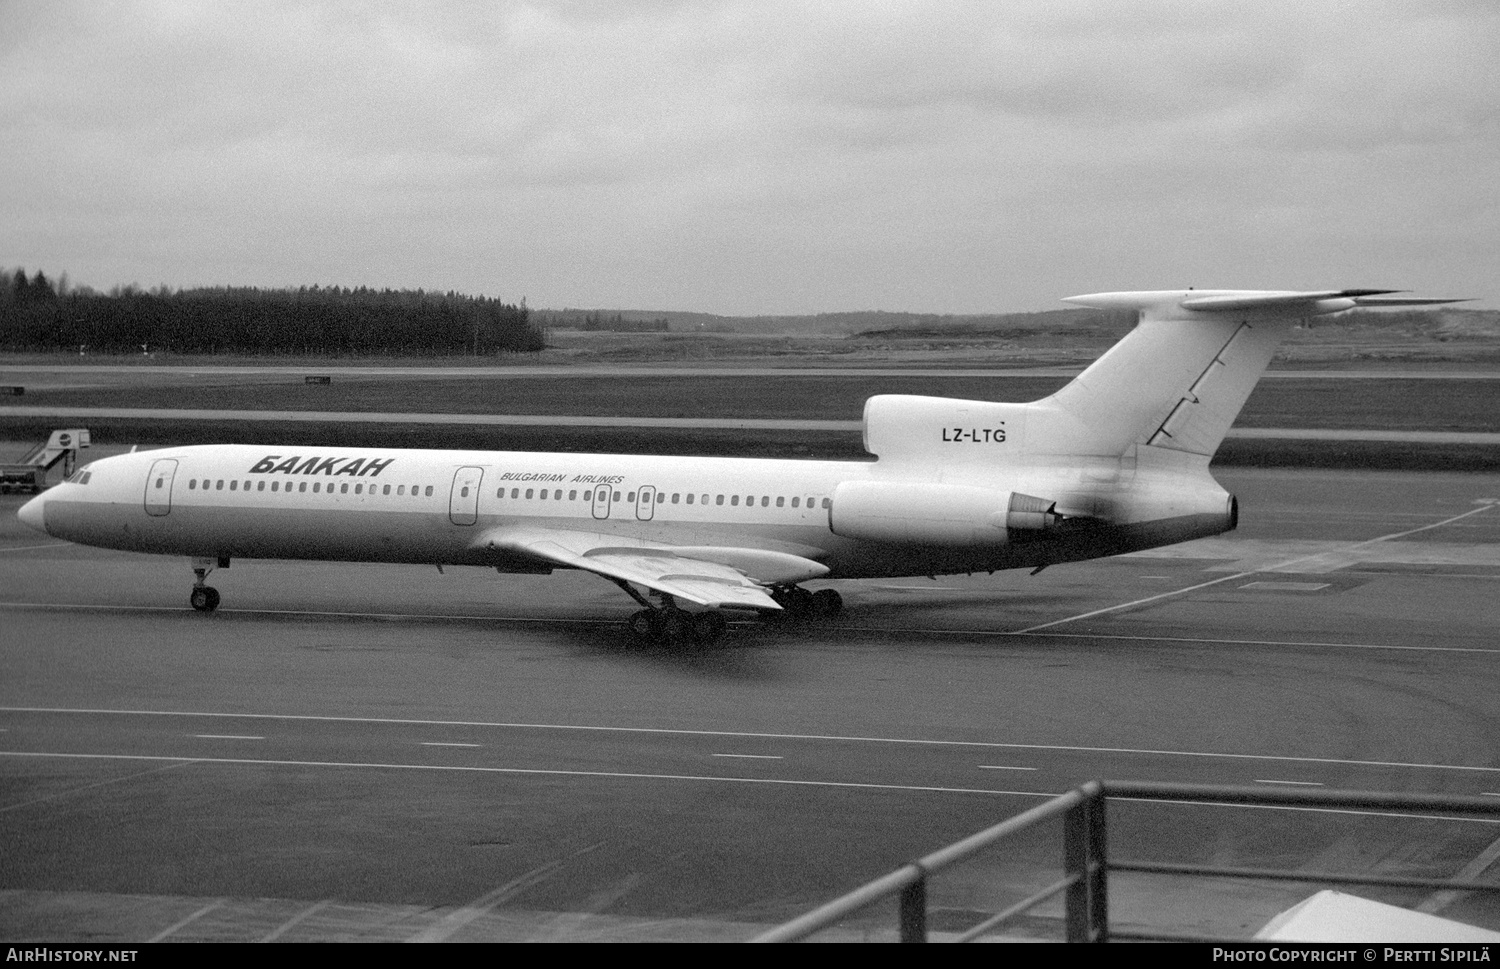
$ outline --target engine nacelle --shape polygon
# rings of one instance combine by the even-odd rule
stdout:
[[[853,481],[840,484],[834,491],[829,512],[831,530],[837,535],[858,540],[957,547],[1005,545],[1020,538],[1036,536],[1057,525],[1063,518],[1055,512],[1055,502],[1019,493],[956,485],[871,481]]]

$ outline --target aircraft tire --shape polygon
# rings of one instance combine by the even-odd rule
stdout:
[[[814,611],[814,594],[797,586],[793,586],[783,590],[778,594],[773,594],[773,599],[783,608],[783,617],[791,619],[802,619],[808,617]]]
[[[655,611],[648,609],[643,609],[631,615],[627,621],[627,629],[633,641],[639,644],[647,644],[655,641],[659,634],[659,624]]]
[[[716,610],[709,610],[698,614],[692,619],[691,628],[693,641],[699,645],[708,646],[717,643],[725,634],[727,627],[727,622],[722,613]]]
[[[677,608],[667,608],[657,615],[658,635],[661,641],[669,645],[679,645],[691,639],[694,627],[692,616]]]
[[[843,605],[840,593],[832,589],[823,589],[811,594],[810,611],[813,616],[820,618],[832,618],[840,613]]]
[[[215,588],[204,586],[199,586],[194,588],[190,594],[190,604],[195,611],[206,612],[212,612],[219,606],[220,596]]]

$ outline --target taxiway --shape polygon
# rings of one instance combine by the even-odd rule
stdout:
[[[1214,540],[1041,572],[838,583],[849,607],[832,625],[736,624],[722,649],[689,653],[625,647],[619,623],[635,607],[613,587],[590,576],[503,577],[479,570],[239,561],[214,576],[225,606],[211,617],[188,610],[186,563],[55,543],[18,526],[11,497],[0,506],[0,935],[9,940],[744,939],[915,857],[1092,777],[1500,795],[1500,725],[1493,688],[1500,665],[1500,476],[1227,469],[1217,476],[1241,497],[1242,529]],[[1500,824],[1350,813],[1140,805],[1113,819],[1112,846],[1131,857],[1451,877],[1493,851]],[[1242,936],[1316,887],[1119,880],[1111,911],[1119,924]],[[1023,895],[1056,871],[1058,835],[1047,831],[938,887],[939,924]],[[1500,928],[1496,907],[1460,897],[1439,914]],[[1057,928],[1047,909],[1015,930],[1042,935]],[[888,930],[889,912],[874,912],[850,934]]]

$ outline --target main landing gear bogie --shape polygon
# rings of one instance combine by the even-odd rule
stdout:
[[[841,613],[843,602],[840,593],[833,589],[823,589],[813,592],[797,586],[787,586],[773,589],[770,596],[781,606],[785,617],[792,619],[820,619],[831,618]]]
[[[712,610],[692,614],[673,606],[659,608],[649,607],[632,614],[627,621],[627,628],[633,640],[639,644],[662,643],[669,645],[689,645],[708,646],[717,643],[727,630],[727,622],[721,612]]]

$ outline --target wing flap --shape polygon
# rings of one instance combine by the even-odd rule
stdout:
[[[474,543],[478,547],[533,557],[548,563],[590,571],[609,578],[636,584],[706,607],[729,607],[780,610],[761,582],[798,581],[828,572],[825,565],[787,553],[764,550],[696,546],[680,547],[642,541],[632,542],[619,536],[551,528],[500,527],[483,532]],[[776,574],[751,577],[746,569],[759,565]],[[796,580],[783,577],[795,573]]]

